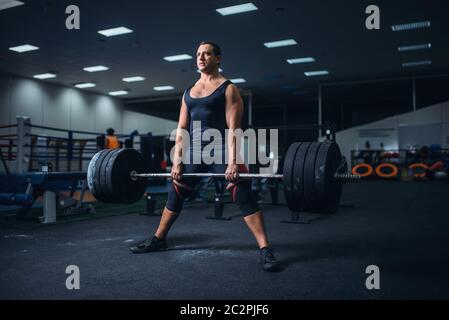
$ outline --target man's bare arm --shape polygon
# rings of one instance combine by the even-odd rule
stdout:
[[[180,110],[178,123],[175,142],[175,151],[173,156],[173,160],[172,177],[176,180],[180,179],[180,175],[182,174],[182,170],[180,166],[178,166],[182,164],[182,152],[186,152],[185,148],[182,147],[186,145],[186,141],[181,140],[183,139],[182,130],[188,130],[189,124],[189,116],[186,104],[183,96]]]
[[[228,160],[228,164],[237,165],[237,151],[236,149],[237,145],[236,138],[234,130],[241,128],[241,121],[243,114],[243,101],[241,97],[238,88],[232,84],[227,87],[226,93],[226,120],[229,131],[228,140],[229,156]]]

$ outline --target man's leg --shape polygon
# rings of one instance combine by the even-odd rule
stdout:
[[[166,238],[170,229],[182,210],[184,199],[190,196],[196,185],[200,180],[196,178],[189,178],[179,182],[173,181],[169,186],[167,202],[162,214],[159,225],[154,235],[147,239],[130,248],[131,252],[136,253],[142,253],[166,250],[167,248]],[[189,165],[185,165],[185,172],[188,173],[194,172],[200,170],[199,166]]]
[[[265,271],[275,271],[279,270],[279,263],[274,256],[273,251],[268,241],[262,212],[259,210],[252,214],[244,215],[244,219],[248,227],[252,233],[256,240],[260,249],[260,253],[259,262]],[[244,204],[241,208],[245,208]]]
[[[227,189],[230,191],[232,200],[237,203],[246,223],[256,240],[260,249],[260,263],[265,271],[275,271],[279,269],[279,264],[275,257],[267,239],[263,215],[251,190],[251,183],[248,181],[237,181],[239,182],[229,184]],[[243,166],[238,172],[247,172],[246,167]]]
[[[259,246],[259,248],[269,247],[269,244],[267,238],[264,222],[263,215],[261,211],[258,211],[250,215],[245,216],[244,219],[248,227],[252,233],[256,240]]]
[[[167,201],[162,214],[159,225],[155,234],[156,237],[163,240],[167,237],[168,232],[182,210],[183,206],[184,200],[190,197],[201,180],[201,178],[190,178],[181,180],[180,182],[172,181],[168,192],[168,196]],[[191,173],[200,172],[201,169],[201,165],[184,165],[184,173]]]
[[[179,215],[179,212],[177,213],[170,210],[165,207],[163,211],[159,225],[155,234],[157,238],[162,240],[165,239],[172,225],[175,221]]]
[[[154,235],[130,248],[131,252],[136,253],[143,253],[159,251],[167,250],[167,245],[166,238],[169,231],[171,227],[179,215],[180,211],[176,212],[170,210],[165,207],[162,214],[158,227]]]

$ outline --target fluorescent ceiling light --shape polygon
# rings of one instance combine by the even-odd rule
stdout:
[[[175,88],[172,86],[156,86],[152,88],[156,91],[165,91],[172,90]]]
[[[131,33],[134,31],[125,27],[117,27],[115,28],[107,29],[98,31],[98,33],[99,33],[107,37],[115,36],[123,34]]]
[[[40,79],[44,79],[55,78],[56,76],[55,74],[49,73],[43,73],[45,74],[41,74],[33,75],[33,78]]]
[[[233,83],[245,83],[246,81],[245,79],[241,78],[237,78],[233,79],[231,79],[229,80]]]
[[[93,83],[78,83],[80,84],[75,84],[75,87],[80,88],[87,88],[94,87],[97,85]]]
[[[417,66],[430,65],[431,63],[431,61],[427,60],[426,61],[422,61],[408,62],[402,64],[403,67],[413,67]]]
[[[252,3],[246,3],[244,4],[238,5],[220,8],[215,10],[219,13],[224,16],[229,15],[247,12],[257,10],[259,9]]]
[[[23,5],[24,5],[24,2],[20,1],[12,0],[0,0],[0,10],[2,10],[18,6]]]
[[[14,47],[10,47],[9,50],[21,53],[24,52],[30,51],[37,50],[40,48],[29,44],[25,44],[25,45],[16,46]]]
[[[128,91],[122,90],[118,90],[120,91],[113,91],[109,92],[109,95],[114,96],[124,95],[128,94]]]
[[[392,27],[392,31],[396,32],[399,31],[414,30],[412,29],[426,28],[431,26],[431,25],[430,21],[424,21],[420,22],[417,22],[405,24],[393,25]]]
[[[287,61],[289,64],[293,64],[304,63],[314,62],[316,60],[312,57],[305,57],[303,58],[299,58],[287,59]]]
[[[104,66],[98,65],[100,66],[92,66],[83,68],[83,70],[90,72],[95,72],[108,70],[109,68]]]
[[[131,77],[127,77],[122,79],[123,81],[128,82],[132,82],[141,81],[145,80],[145,78],[140,76],[135,76]]]
[[[321,71],[316,71],[304,72],[304,73],[307,77],[316,76],[327,75],[330,73],[326,70],[319,70]]]
[[[432,48],[431,47],[431,43],[426,43],[428,44],[411,45],[407,46],[402,46],[398,47],[398,51],[400,52],[407,51],[419,50]]]
[[[162,58],[165,60],[170,62],[177,61],[192,59],[192,56],[191,56],[187,54],[181,54],[179,55],[169,56]]]
[[[264,46],[268,48],[273,48],[287,46],[295,45],[298,43],[293,39],[287,39],[289,40],[284,40],[269,42],[264,43]]]

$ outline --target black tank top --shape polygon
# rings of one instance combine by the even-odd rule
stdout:
[[[193,86],[189,87],[185,92],[184,97],[190,118],[190,127],[189,134],[190,132],[191,143],[195,142],[198,143],[197,139],[202,139],[204,131],[212,128],[219,131],[223,140],[219,141],[213,141],[214,144],[220,144],[224,147],[225,131],[227,127],[226,118],[226,100],[225,93],[227,86],[232,83],[230,80],[226,80],[211,94],[205,97],[199,98],[194,98],[190,96],[190,91]],[[200,121],[201,127],[201,134],[198,130],[198,122],[194,127],[194,121]],[[211,143],[211,141],[207,139],[207,141],[201,141],[201,146],[207,145]]]

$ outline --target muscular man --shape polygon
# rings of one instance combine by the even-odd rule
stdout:
[[[250,181],[238,180],[238,172],[247,172],[245,165],[237,164],[236,141],[232,137],[232,130],[240,128],[243,111],[243,102],[237,87],[218,72],[221,59],[221,49],[217,44],[210,42],[202,42],[197,51],[197,65],[201,75],[200,79],[192,86],[185,91],[182,99],[171,175],[173,180],[168,193],[168,199],[161,218],[159,226],[153,236],[129,249],[134,253],[141,253],[158,251],[167,249],[166,238],[170,228],[182,210],[183,200],[188,197],[201,178],[182,178],[183,173],[207,172],[210,168],[216,173],[225,173],[225,178],[229,183],[227,188],[230,192],[233,201],[237,203],[248,227],[254,236],[260,249],[260,255],[259,262],[264,270],[271,271],[277,270],[279,265],[273,254],[272,250],[267,239],[262,212],[252,194]],[[179,129],[189,130],[190,139],[210,128],[217,129],[224,138],[226,127],[230,131],[228,142],[228,161],[207,165],[203,163],[199,164],[182,164],[180,152],[182,141]],[[223,155],[225,146],[224,141],[214,141]],[[200,121],[201,127],[201,132],[193,132],[198,129],[193,125],[193,121]],[[189,148],[188,153],[192,160],[194,151]],[[207,142],[201,141],[201,151]],[[193,139],[191,145],[196,145]]]

